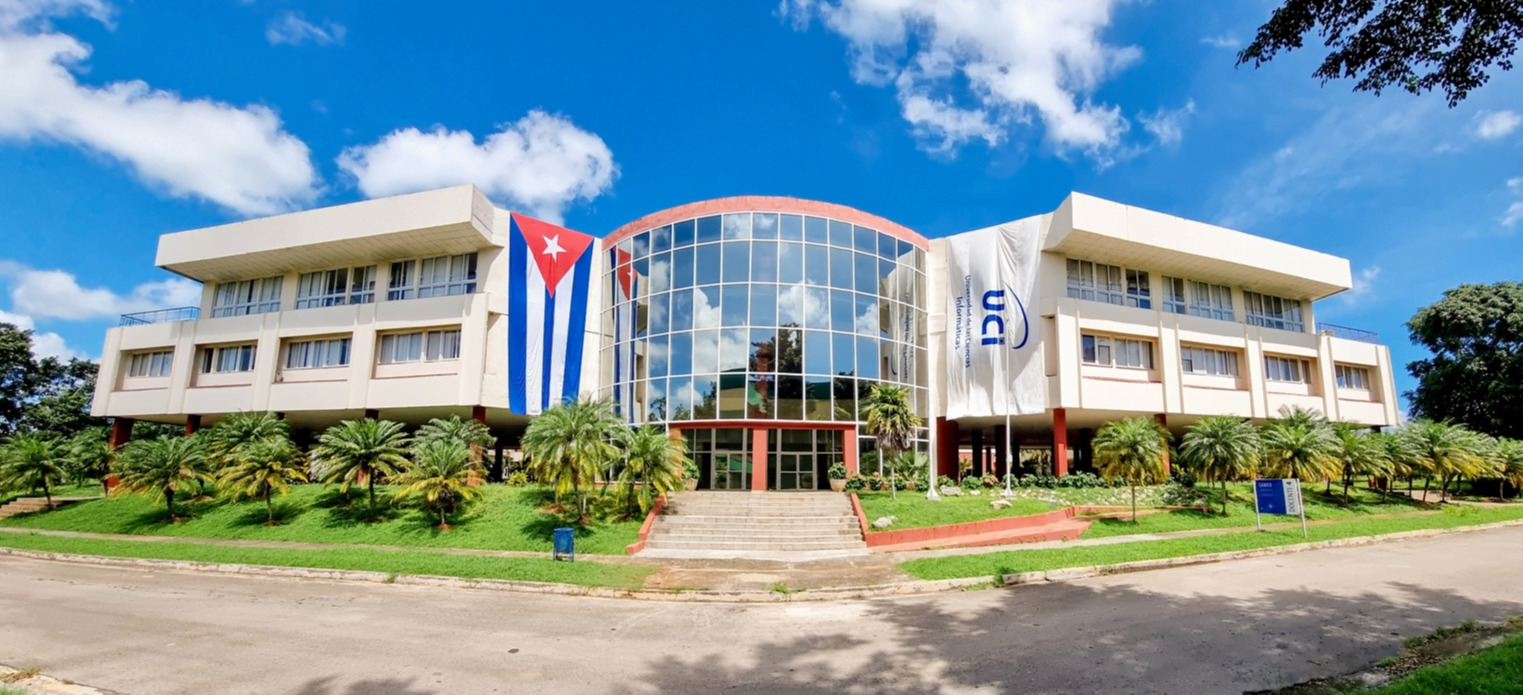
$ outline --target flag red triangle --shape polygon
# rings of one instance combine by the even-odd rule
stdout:
[[[595,237],[574,231],[517,213],[512,213],[512,222],[524,239],[546,285],[549,295],[553,297],[557,286],[595,240]]]

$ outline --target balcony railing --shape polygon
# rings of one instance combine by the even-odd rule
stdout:
[[[1338,338],[1362,342],[1378,344],[1378,334],[1375,332],[1328,323],[1322,322],[1316,322],[1316,329],[1318,333],[1328,333]]]
[[[199,315],[199,307],[181,307],[142,312],[121,315],[119,326],[128,326],[196,320]]]

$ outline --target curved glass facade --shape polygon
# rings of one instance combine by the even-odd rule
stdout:
[[[924,251],[887,233],[835,219],[782,212],[754,211],[695,217],[641,232],[608,249],[607,301],[603,310],[605,393],[632,423],[724,420],[858,421],[858,400],[878,381],[911,386],[918,413],[926,413],[927,377]]]

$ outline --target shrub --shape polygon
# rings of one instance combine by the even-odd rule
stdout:
[[[863,491],[868,489],[865,476],[856,475],[845,478],[845,491]]]
[[[980,481],[985,489],[991,489],[999,487],[1002,487],[1002,481],[997,475],[989,474],[982,477]]]
[[[1165,487],[1162,497],[1164,503],[1170,506],[1193,507],[1206,507],[1211,503],[1207,494],[1199,488],[1185,486],[1171,480]]]
[[[829,479],[834,480],[843,480],[847,479],[847,469],[843,463],[839,462],[835,462],[829,466],[827,474]]]
[[[520,487],[528,484],[529,480],[527,475],[523,470],[512,472],[505,480],[506,484],[510,486]]]
[[[968,476],[963,478],[959,485],[964,491],[970,491],[980,489],[984,486],[979,478],[971,476]]]
[[[938,487],[955,487],[956,483],[950,476],[942,475],[937,478],[937,483]]]
[[[1172,471],[1172,476],[1173,481],[1187,488],[1195,488],[1197,481],[1197,476],[1191,471],[1181,466],[1175,466]]]

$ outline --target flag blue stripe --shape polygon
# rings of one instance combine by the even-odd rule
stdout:
[[[621,381],[622,361],[619,357],[623,326],[621,310],[617,310],[615,315],[619,317],[614,322],[615,335],[614,340],[613,379],[613,401],[617,409],[622,406],[622,386]],[[609,288],[612,303],[615,307],[620,306],[619,300],[623,299],[622,294],[622,287],[616,272],[613,276],[613,286]],[[609,254],[609,268],[617,268],[617,249],[610,249]]]
[[[528,247],[515,219],[510,223],[508,300],[509,340],[509,390],[510,410],[516,414],[527,414],[526,397],[525,365],[527,297],[527,274]]]
[[[551,379],[552,367],[557,358],[554,351],[554,339],[556,327],[555,318],[558,301],[569,301],[575,299],[563,295],[558,298],[552,297],[547,286],[544,300],[545,306],[543,326],[543,360],[541,366],[541,389],[539,410],[552,406],[551,393]]]
[[[582,370],[583,343],[586,335],[586,324],[590,271],[593,255],[590,250],[578,259],[575,265],[572,300],[566,345],[567,353],[562,398],[575,399],[579,394],[580,379]]]

